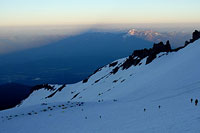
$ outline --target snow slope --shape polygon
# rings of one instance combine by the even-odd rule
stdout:
[[[118,132],[154,132],[185,132],[196,133],[200,132],[200,115],[199,117],[200,107],[190,102],[190,98],[198,99],[200,95],[200,64],[199,60],[200,56],[200,40],[198,40],[177,52],[167,53],[160,53],[159,59],[158,57],[151,63],[145,66],[146,58],[141,61],[142,65],[132,66],[126,70],[119,69],[115,74],[111,74],[112,71],[116,66],[120,66],[126,59],[118,59],[114,67],[107,65],[100,69],[88,79],[86,83],[81,82],[74,84],[64,86],[60,85],[51,85],[56,89],[50,91],[43,89],[35,91],[17,107],[0,112],[0,133],[19,133],[54,132],[64,133],[69,132],[92,133],[97,132],[101,133]],[[162,108],[158,108],[159,104]]]

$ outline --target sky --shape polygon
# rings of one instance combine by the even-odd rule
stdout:
[[[0,26],[12,26],[41,25],[54,25],[77,24],[100,24],[123,23],[200,23],[200,19],[199,15],[200,11],[199,4],[200,6],[200,0],[0,0]]]
[[[0,54],[29,48],[38,47],[63,38],[70,35],[79,34],[88,30],[113,31],[127,31],[132,28],[149,29],[161,32],[178,31],[186,31],[190,33],[195,29],[200,29],[200,19],[199,15],[200,11],[199,4],[200,6],[200,0],[0,0]]]

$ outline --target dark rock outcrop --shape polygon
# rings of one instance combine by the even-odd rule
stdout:
[[[74,95],[71,99],[71,100],[77,97],[80,93],[78,93]]]
[[[135,50],[132,55],[127,58],[127,59],[121,66],[123,70],[126,69],[127,69],[133,65],[135,66],[139,64],[141,60],[147,57],[146,64],[148,64],[154,60],[157,56],[157,54],[161,53],[162,52],[171,52],[172,50],[170,44],[170,43],[168,40],[165,45],[163,42],[162,42],[153,45],[153,48],[147,49],[146,48],[141,50]]]
[[[33,87],[32,86],[31,93],[34,91],[39,90],[43,88],[47,90],[54,91],[56,89],[54,87],[48,84],[40,84],[42,85],[37,85]]]
[[[89,78],[88,76],[87,78],[82,81],[82,83],[87,83]]]
[[[57,92],[62,90],[62,89],[66,87],[66,84],[65,84],[60,87],[54,92],[45,98],[50,98],[54,96]]]
[[[132,56],[136,56],[142,58],[144,58],[149,55],[149,50],[145,48],[146,49],[139,50],[135,50],[132,55]]]
[[[200,39],[200,31],[196,30],[195,30],[192,35],[192,39],[190,39],[190,40],[185,42],[185,46],[186,46],[191,43],[192,43],[197,40]]]
[[[155,53],[150,54],[147,58],[146,63],[147,64],[148,64],[152,62],[157,56],[157,54]]]
[[[82,81],[82,83],[87,83],[90,77],[101,70],[103,68],[101,67],[97,69],[96,69],[93,74],[89,75],[87,78]]]
[[[159,44],[154,44],[152,49],[150,49],[150,53],[157,53],[155,54],[162,52],[170,52],[171,51],[171,47],[169,41],[168,42],[167,40],[166,45],[162,42],[158,43]]]
[[[122,70],[127,69],[133,65],[136,66],[141,60],[141,58],[138,58],[134,59],[135,56],[129,56],[127,60],[122,64],[122,69],[124,69]]]
[[[192,37],[192,41],[195,41],[199,39],[200,37],[200,31],[195,30],[193,33]]]
[[[116,62],[114,62],[110,64],[109,63],[109,67],[113,67],[117,65],[118,64],[117,60]]]
[[[116,67],[112,70],[111,74],[114,74],[118,72],[119,68],[118,66]]]

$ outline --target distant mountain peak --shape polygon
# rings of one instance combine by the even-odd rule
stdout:
[[[151,30],[142,30],[133,29],[129,30],[127,35],[130,36],[135,36],[140,38],[144,38],[145,40],[152,41],[156,41],[154,39],[158,37],[158,36],[162,36],[162,34],[158,32]],[[162,41],[159,39],[157,39],[157,41]]]
[[[135,31],[136,32],[138,31],[136,29],[132,29],[128,31],[128,34],[131,35],[135,35]]]
[[[165,41],[170,40],[171,43],[173,48],[176,48],[182,46],[183,43],[184,45],[185,40],[190,38],[191,36],[192,35],[188,32],[182,32],[184,31],[180,32],[174,31],[169,32],[169,31],[164,32],[160,32],[153,30],[149,29],[151,30],[145,30],[137,29],[133,28],[133,29],[128,30],[126,34],[125,33],[124,38],[129,38],[134,37],[146,40],[147,41],[149,41],[157,43],[162,42],[160,41],[167,42]]]

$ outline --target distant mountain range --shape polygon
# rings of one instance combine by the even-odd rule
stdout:
[[[151,30],[142,30],[132,29],[128,31],[128,33],[123,37],[136,37],[150,41],[157,43],[162,41],[165,42],[168,40],[170,40],[172,47],[175,48],[179,47],[185,43],[185,40],[187,40],[191,38],[191,34],[187,32],[159,32]]]
[[[140,31],[141,30],[132,29],[128,31],[128,35],[133,36],[134,36],[145,39],[146,40],[152,41],[156,40],[157,41],[161,41],[158,37],[162,36],[162,34],[161,33],[150,30]]]

